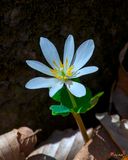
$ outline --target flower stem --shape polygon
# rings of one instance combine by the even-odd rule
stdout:
[[[86,143],[89,139],[89,138],[87,134],[87,132],[81,117],[80,114],[76,113],[77,112],[72,112],[72,114],[79,128],[79,130],[80,130],[84,140]],[[75,107],[76,109],[77,105],[74,98],[70,92],[70,91],[67,90],[68,93],[72,103],[74,109]]]
[[[81,133],[85,142],[86,142],[90,139],[89,138],[87,134],[87,132],[81,117],[80,114],[78,114],[74,112],[73,114],[72,112],[72,114],[76,121],[80,131],[81,131]]]

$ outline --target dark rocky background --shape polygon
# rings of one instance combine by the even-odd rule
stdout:
[[[39,73],[29,68],[25,63],[25,59],[34,59],[44,61],[39,45],[39,37],[44,36],[50,39],[56,46],[59,52],[62,53],[64,42],[69,33],[74,35],[76,46],[77,47],[80,43],[89,38],[94,39],[96,47],[94,54],[88,65],[97,65],[100,69],[98,73],[83,77],[82,81],[92,89],[93,93],[100,91],[104,91],[105,93],[98,104],[95,109],[94,109],[82,117],[86,120],[86,126],[95,126],[95,121],[94,112],[102,112],[108,110],[110,90],[112,83],[116,78],[118,66],[118,54],[125,43],[128,39],[128,1],[122,0],[54,0],[1,0],[0,3],[0,134],[14,128],[25,125],[35,129],[40,128],[44,129],[42,133],[44,137],[52,132],[55,128],[63,129],[68,127],[72,127],[76,128],[75,122],[74,122],[72,117],[68,117],[64,118],[60,117],[52,117],[48,108],[53,102],[48,96],[48,90],[43,89],[39,90],[28,90],[24,88],[25,83],[30,79]]]

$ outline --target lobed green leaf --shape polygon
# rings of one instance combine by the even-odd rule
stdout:
[[[51,111],[52,109],[52,115],[57,116],[55,115],[60,115],[65,116],[69,115],[70,111],[71,110],[67,107],[63,105],[51,105],[50,108]]]

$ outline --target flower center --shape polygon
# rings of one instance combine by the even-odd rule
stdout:
[[[55,69],[52,69],[50,70],[54,76],[55,77],[60,80],[61,80],[65,81],[69,79],[69,76],[70,78],[73,74],[73,71],[72,71],[74,67],[73,66],[73,65],[69,67],[67,66],[68,62],[67,58],[66,60],[66,63],[64,67],[64,64],[62,64],[61,60],[59,66],[57,65],[55,61],[53,61],[54,66],[55,64]]]

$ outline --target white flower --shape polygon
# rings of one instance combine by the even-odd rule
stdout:
[[[65,85],[63,84],[65,84],[67,88],[73,95],[77,97],[81,97],[85,95],[86,94],[86,90],[85,86],[80,83],[73,81],[72,79],[86,75],[97,71],[99,69],[95,66],[91,66],[82,68],[88,61],[92,55],[93,53],[94,47],[94,43],[91,39],[84,42],[80,45],[76,51],[75,56],[74,53],[74,39],[72,35],[69,35],[65,42],[64,48],[63,63],[60,59],[59,55],[55,46],[47,38],[41,37],[40,40],[40,46],[44,56],[46,60],[51,66],[53,68],[50,68],[42,63],[38,61],[32,60],[27,60],[26,63],[32,68],[45,74],[50,76],[52,76],[48,78],[44,77],[38,77],[34,78],[27,82],[28,83],[24,86],[29,89],[50,88],[49,94],[50,96],[51,97]]]

